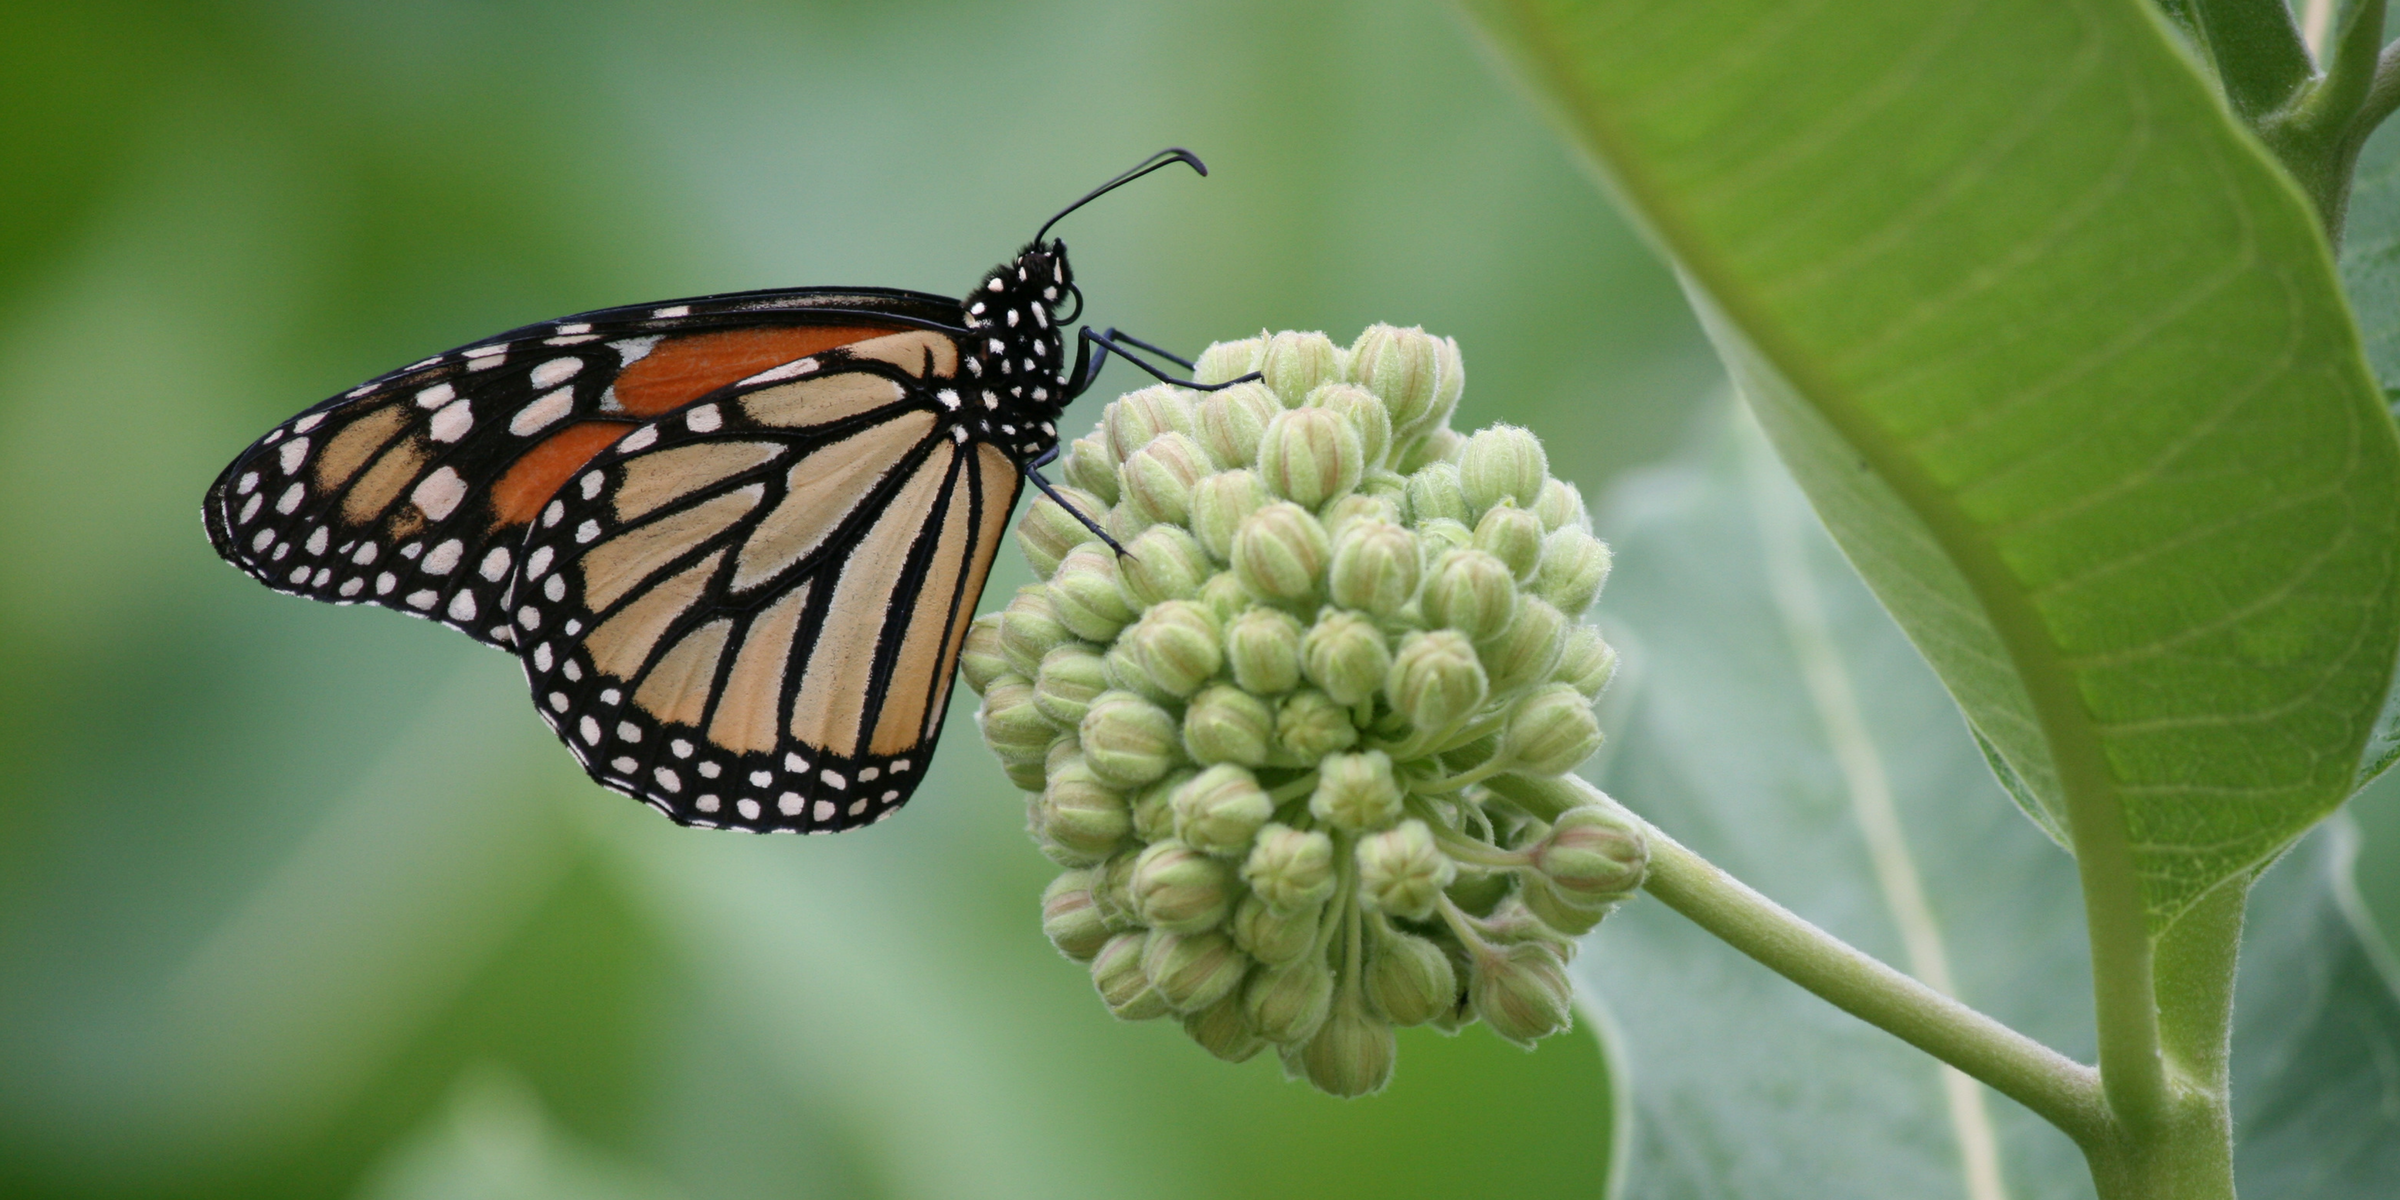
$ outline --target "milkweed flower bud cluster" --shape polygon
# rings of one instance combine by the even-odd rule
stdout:
[[[1042,927],[1062,954],[1088,965],[1103,1002],[1121,1019],[1175,1018],[1210,1053],[1238,1062],[1272,1046],[1291,1074],[1346,1097],[1379,1090],[1394,1070],[1394,1027],[1427,1024],[1450,1032],[1478,1019],[1520,1045],[1567,1028],[1571,1009],[1565,962],[1581,936],[1643,881],[1647,850],[1639,832],[1597,808],[1552,809],[1511,799],[1511,783],[1572,772],[1602,741],[1591,704],[1613,675],[1615,652],[1581,616],[1598,596],[1611,564],[1574,487],[1551,476],[1539,440],[1504,424],[1462,436],[1448,425],[1464,380],[1456,343],[1415,330],[1376,325],[1345,349],[1319,334],[1288,332],[1209,347],[1194,371],[1201,384],[1260,377],[1211,392],[1160,384],[1121,396],[1063,456],[1061,496],[1126,549],[1121,557],[1057,501],[1036,498],[1016,535],[1040,579],[972,626],[961,657],[986,743],[1028,797],[1028,831],[1063,871],[1042,896]]]

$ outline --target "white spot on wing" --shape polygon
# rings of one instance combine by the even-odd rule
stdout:
[[[627,452],[637,451],[648,447],[657,440],[658,432],[656,426],[645,426],[622,438],[617,444],[618,448]]]
[[[450,383],[440,383],[422,390],[415,396],[415,402],[421,407],[428,409],[437,409],[451,402],[455,397],[455,390]]]
[[[506,574],[510,560],[509,551],[504,547],[494,547],[486,556],[480,565],[479,572],[488,581],[497,582]]]
[[[473,423],[469,400],[460,399],[446,406],[434,414],[429,424],[429,436],[436,442],[456,442],[472,428]]]
[[[445,519],[454,512],[466,495],[466,483],[452,467],[444,466],[429,474],[412,490],[411,498],[430,518],[437,521]]]
[[[563,382],[577,374],[583,366],[583,359],[571,356],[565,356],[546,361],[535,366],[530,374],[531,385],[537,388],[547,388]]]
[[[296,473],[305,460],[310,444],[310,438],[300,437],[285,443],[278,451],[279,463],[283,472],[287,475]]]
[[[722,426],[722,415],[715,404],[703,404],[692,409],[685,416],[686,425],[692,432],[703,433],[715,431]]]
[[[305,495],[305,486],[295,481],[278,499],[275,506],[278,512],[288,515],[296,510]]]
[[[438,575],[446,574],[457,566],[463,554],[464,548],[462,540],[453,538],[441,543],[425,556],[420,568],[428,573]]]
[[[447,609],[447,613],[452,619],[463,622],[473,620],[476,613],[476,603],[471,592],[463,589],[455,593]]]
[[[527,436],[553,423],[572,412],[573,388],[567,387],[545,394],[527,405],[510,419],[509,432],[518,436]]]

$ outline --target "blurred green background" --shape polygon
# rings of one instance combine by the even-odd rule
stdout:
[[[277,598],[212,558],[197,501],[221,464],[275,420],[376,373],[499,329],[580,309],[745,287],[868,283],[956,293],[1068,199],[1161,145],[1193,146],[1215,175],[1149,180],[1063,225],[1096,320],[1184,349],[1263,328],[1322,328],[1345,342],[1366,322],[1418,323],[1460,339],[1471,376],[1460,424],[1529,423],[1587,495],[1679,444],[1722,383],[1670,277],[1483,57],[1457,14],[1434,3],[962,3],[338,3],[11,5],[0,11],[0,502],[0,1091],[0,1193],[15,1197],[481,1197],[1599,1195],[1606,1165],[1607,1101],[1599,1044],[1584,1028],[1527,1056],[1485,1033],[1404,1035],[1398,1081],[1384,1096],[1344,1103],[1282,1081],[1271,1056],[1234,1068],[1205,1057],[1168,1024],[1119,1025],[1038,933],[1034,903],[1051,870],[1021,835],[1022,808],[957,711],[933,778],[903,820],[834,840],[690,833],[585,782],[526,705],[514,663],[424,623]],[[1024,581],[1012,550],[990,596]]]

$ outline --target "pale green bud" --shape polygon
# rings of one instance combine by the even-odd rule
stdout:
[[[1378,324],[1363,332],[1350,349],[1350,369],[1353,377],[1385,402],[1398,439],[1405,441],[1448,419],[1463,389],[1463,363],[1454,340],[1430,336],[1417,327],[1404,329]]]
[[[1130,882],[1133,903],[1143,920],[1154,928],[1193,934],[1221,924],[1230,913],[1237,892],[1232,868],[1181,842],[1170,840],[1149,845],[1137,856]]]
[[[1141,963],[1144,973],[1171,1009],[1187,1013],[1207,1008],[1233,993],[1248,973],[1252,962],[1225,934],[1214,930],[1183,935],[1154,929],[1147,938]]]
[[[1000,758],[1003,773],[1016,788],[1031,794],[1038,803],[1040,793],[1046,786],[1047,778],[1045,764],[1040,758]]]
[[[1177,723],[1163,708],[1129,692],[1112,690],[1094,698],[1080,726],[1079,735],[1086,761],[1103,783],[1122,788],[1135,787],[1162,777],[1180,758]]]
[[[1254,972],[1243,989],[1243,1011],[1249,1026],[1267,1041],[1287,1044],[1303,1041],[1318,1031],[1332,1005],[1335,981],[1332,971],[1318,958],[1310,957]]]
[[[1230,467],[1248,466],[1256,462],[1260,439],[1269,421],[1285,409],[1279,398],[1262,383],[1248,382],[1203,395],[1195,411],[1195,435],[1218,463]]]
[[[1320,613],[1319,619],[1304,635],[1301,648],[1303,674],[1337,703],[1351,706],[1373,695],[1391,666],[1391,653],[1384,634],[1372,621],[1357,613],[1329,608]]]
[[[1328,754],[1318,765],[1318,780],[1310,798],[1309,812],[1319,820],[1348,833],[1363,833],[1388,828],[1402,813],[1402,791],[1395,780],[1391,758],[1380,750],[1369,750],[1355,754]]]
[[[1048,598],[1048,587],[1037,584],[1021,588],[999,615],[999,642],[1001,651],[1014,673],[1030,678],[1038,674],[1040,663],[1049,651],[1059,645],[1075,640],[1075,635],[1058,620]]]
[[[1170,430],[1157,436],[1127,459],[1122,470],[1123,503],[1148,521],[1180,524],[1188,518],[1193,488],[1200,479],[1215,472],[1216,465],[1199,442],[1186,433]]]
[[[1488,914],[1498,904],[1509,895],[1517,877],[1514,871],[1490,870],[1462,865],[1450,887],[1445,890],[1452,902],[1465,912],[1476,915]]]
[[[1359,736],[1348,709],[1325,694],[1312,688],[1303,688],[1287,696],[1278,707],[1276,718],[1276,738],[1280,746],[1303,764],[1313,764],[1325,755],[1346,749],[1355,744]]]
[[[1320,515],[1321,522],[1337,546],[1349,526],[1360,521],[1398,524],[1398,504],[1392,496],[1354,492],[1327,505]]]
[[[1096,542],[1088,542],[1070,549],[1048,585],[1049,607],[1060,625],[1088,642],[1106,644],[1132,619],[1133,610],[1125,603],[1119,582],[1114,552]]]
[[[1340,376],[1340,351],[1324,334],[1286,331],[1269,336],[1256,369],[1263,375],[1263,380],[1287,407],[1298,407],[1310,391],[1320,384]]]
[[[1332,411],[1316,408],[1298,408],[1277,414],[1268,424],[1259,443],[1256,470],[1269,492],[1312,510],[1354,489],[1362,477],[1365,463],[1362,440],[1356,428]]]
[[[1179,769],[1130,793],[1128,797],[1135,838],[1146,844],[1170,838],[1174,835],[1173,793],[1185,782],[1198,774],[1190,769]]]
[[[1457,463],[1467,438],[1449,427],[1436,427],[1414,441],[1406,444],[1393,461],[1394,469],[1403,472],[1414,472],[1436,463]]]
[[[1579,937],[1598,926],[1614,906],[1614,901],[1587,902],[1564,892],[1548,879],[1538,874],[1525,876],[1521,885],[1520,898],[1524,908],[1557,933],[1570,938]]]
[[[1268,904],[1253,891],[1238,903],[1230,923],[1232,934],[1239,946],[1262,964],[1274,967],[1296,961],[1313,947],[1325,909],[1323,904],[1287,911],[1279,910]]]
[[[1540,516],[1505,500],[1486,511],[1474,528],[1473,547],[1489,553],[1506,565],[1517,583],[1531,583],[1541,563],[1545,533]]]
[[[1020,548],[1037,575],[1044,579],[1049,578],[1068,551],[1077,545],[1096,540],[1096,535],[1050,496],[1037,494],[1018,523],[1015,535]],[[1069,486],[1056,489],[1079,512],[1096,519],[1107,510],[1108,504],[1089,492]]]
[[[1646,874],[1648,851],[1643,833],[1600,808],[1576,807],[1562,814],[1533,851],[1533,866],[1570,897],[1587,904],[1608,903],[1640,889]]]
[[[1185,1016],[1183,1023],[1185,1032],[1208,1053],[1224,1061],[1236,1063],[1247,1061],[1267,1045],[1249,1026],[1242,1009],[1241,995],[1237,992],[1228,995],[1209,1007]]]
[[[1263,353],[1266,339],[1262,336],[1230,342],[1213,343],[1203,351],[1196,361],[1192,379],[1204,384],[1222,384],[1255,371]]]
[[[1452,551],[1433,562],[1423,586],[1420,605],[1427,624],[1454,629],[1476,642],[1488,640],[1502,633],[1513,615],[1517,598],[1516,583],[1507,565],[1495,556],[1478,549]]]
[[[1421,732],[1445,729],[1471,715],[1488,696],[1488,679],[1474,648],[1464,635],[1450,629],[1412,633],[1403,636],[1386,679],[1386,699]]]
[[[1480,650],[1493,693],[1502,695],[1548,678],[1557,670],[1567,638],[1569,620],[1555,608],[1540,599],[1524,598],[1508,628]]]
[[[1246,468],[1217,473],[1199,481],[1194,490],[1190,516],[1190,528],[1211,555],[1219,561],[1230,561],[1237,531],[1248,518],[1274,500],[1254,472]]]
[[[1429,1022],[1455,1009],[1459,999],[1457,977],[1447,954],[1429,939],[1389,930],[1374,939],[1364,975],[1366,997],[1382,1015],[1398,1026],[1413,1026]]]
[[[1156,523],[1126,500],[1121,498],[1119,502],[1101,517],[1100,523],[1110,536],[1120,545],[1130,542]]]
[[[1519,943],[1477,954],[1470,976],[1469,993],[1475,1012],[1503,1039],[1529,1047],[1541,1037],[1566,1030],[1571,1024],[1572,990],[1559,954],[1544,942]]]
[[[1469,504],[1478,514],[1504,499],[1511,499],[1521,507],[1530,507],[1538,500],[1549,477],[1547,460],[1538,438],[1526,429],[1501,423],[1471,434],[1458,458],[1460,484]]]
[[[1254,849],[1252,841],[1273,814],[1274,804],[1249,771],[1227,763],[1207,768],[1175,790],[1171,798],[1175,836],[1197,850],[1221,857],[1245,857]]]
[[[993,613],[977,617],[970,625],[961,647],[960,662],[961,673],[970,690],[981,696],[992,679],[1014,670],[1000,644],[1000,614]]]
[[[1442,853],[1425,823],[1412,818],[1393,828],[1360,838],[1356,852],[1361,897],[1385,914],[1411,920],[1430,919],[1442,892],[1455,878],[1455,863]]]
[[[1551,532],[1546,538],[1541,567],[1533,589],[1570,616],[1581,616],[1598,597],[1610,573],[1612,557],[1607,545],[1574,525]]]
[[[1020,675],[1005,674],[990,680],[977,713],[978,725],[988,746],[1002,760],[1042,760],[1048,747],[1058,730],[1034,703],[1034,684]]]
[[[1316,909],[1332,896],[1336,884],[1331,837],[1320,831],[1300,831],[1275,822],[1259,828],[1241,874],[1255,896],[1271,909],[1284,913]]]
[[[1502,728],[1500,754],[1515,773],[1535,776],[1557,776],[1573,770],[1598,749],[1603,739],[1589,700],[1569,684],[1545,684],[1514,703]]]
[[[1617,663],[1616,651],[1604,640],[1598,628],[1588,625],[1576,624],[1569,627],[1562,647],[1561,660],[1555,670],[1557,680],[1571,685],[1588,698],[1596,698],[1612,679]]]
[[[1364,461],[1367,465],[1381,465],[1392,446],[1392,418],[1384,403],[1369,390],[1352,384],[1327,383],[1311,391],[1304,402],[1307,407],[1323,408],[1337,415],[1355,428],[1360,437]]]
[[[1130,606],[1138,609],[1172,600],[1188,600],[1196,597],[1215,569],[1206,552],[1194,536],[1181,525],[1163,524],[1150,526],[1126,546],[1127,555],[1117,561],[1120,586]]]
[[[1100,863],[1112,854],[1132,830],[1131,813],[1123,797],[1100,780],[1084,758],[1070,758],[1062,765],[1051,769],[1038,808],[1037,834],[1048,852],[1063,865],[1078,866]]]
[[[1244,586],[1260,599],[1297,605],[1313,597],[1331,556],[1330,542],[1316,518],[1297,504],[1277,501],[1258,510],[1241,523],[1233,539],[1229,563]]]
[[[1417,524],[1436,519],[1452,520],[1469,527],[1477,517],[1474,510],[1467,502],[1457,467],[1445,462],[1436,462],[1407,476],[1404,491],[1410,522]]]
[[[1199,598],[1223,622],[1229,622],[1254,604],[1253,598],[1231,571],[1220,571],[1203,584]]]
[[[1463,523],[1445,518],[1432,518],[1420,522],[1415,528],[1423,557],[1428,561],[1438,560],[1451,550],[1472,548],[1473,532]]]
[[[1226,659],[1236,684],[1245,691],[1260,696],[1278,695],[1297,686],[1301,675],[1301,644],[1305,629],[1295,616],[1278,609],[1254,606],[1245,608],[1225,623]]]
[[[1192,393],[1174,385],[1158,384],[1125,394],[1108,404],[1103,412],[1102,431],[1110,454],[1117,463],[1124,463],[1159,434],[1171,431],[1189,433],[1192,428]]]
[[[1044,716],[1059,728],[1073,728],[1079,725],[1092,700],[1111,685],[1100,654],[1082,642],[1070,642],[1057,647],[1044,656],[1034,682],[1034,703]]]
[[[1287,1058],[1287,1068],[1295,1064],[1312,1085],[1335,1096],[1352,1097],[1374,1093],[1389,1083],[1396,1055],[1396,1041],[1391,1024],[1363,1011],[1363,1001],[1352,991],[1338,996],[1323,1024],[1298,1053]]]
[[[1061,473],[1066,483],[1099,498],[1102,507],[1115,505],[1120,499],[1116,460],[1109,452],[1102,432],[1096,431],[1072,441],[1062,456]]]
[[[1328,593],[1335,604],[1364,611],[1386,621],[1395,620],[1416,594],[1422,575],[1421,551],[1415,536],[1401,526],[1380,520],[1359,519],[1342,527],[1336,539],[1328,581]]]
[[[1165,1000],[1151,984],[1140,963],[1147,936],[1140,931],[1129,931],[1110,938],[1091,961],[1091,971],[1096,988],[1112,1013],[1121,1020],[1134,1021],[1151,1019],[1166,1015],[1169,1009]]]
[[[1177,704],[1181,698],[1158,684],[1150,675],[1135,653],[1130,639],[1121,638],[1104,653],[1102,661],[1108,677],[1116,690],[1131,692],[1161,706]]]
[[[1191,695],[1215,675],[1222,662],[1221,630],[1212,611],[1195,601],[1169,600],[1145,609],[1138,622],[1125,633],[1125,643],[1150,679],[1161,688],[1178,697]]]
[[[1268,702],[1235,686],[1219,685],[1206,688],[1193,698],[1184,715],[1183,735],[1188,756],[1202,764],[1233,764],[1255,767],[1267,764],[1275,730],[1274,713]]]
[[[1542,522],[1545,532],[1569,526],[1574,526],[1590,532],[1590,519],[1579,490],[1572,484],[1554,477],[1545,482],[1540,496],[1531,507]]]
[[[1140,930],[1141,918],[1133,903],[1131,881],[1138,851],[1121,852],[1092,870],[1092,893],[1095,910],[1112,931]]]
[[[1041,907],[1043,932],[1063,956],[1078,962],[1090,962],[1109,938],[1110,931],[1095,906],[1092,890],[1093,872],[1086,870],[1070,870],[1058,876],[1044,890]]]

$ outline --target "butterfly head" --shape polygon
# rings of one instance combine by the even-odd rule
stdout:
[[[1028,243],[1013,260],[992,270],[964,300],[965,324],[977,337],[970,370],[1010,408],[1028,414],[1054,415],[1065,404],[1066,339],[1058,318],[1061,301],[1075,294],[1072,274],[1063,240]]]

